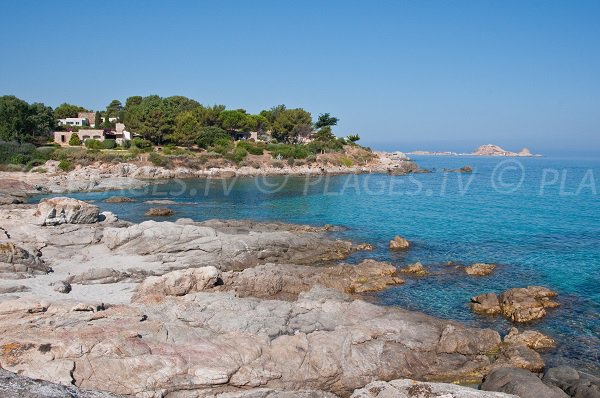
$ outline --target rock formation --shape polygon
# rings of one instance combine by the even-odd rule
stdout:
[[[397,236],[389,242],[389,246],[390,250],[407,250],[410,246],[410,242],[406,239],[400,236]]]
[[[464,268],[464,270],[468,275],[475,276],[486,276],[491,274],[496,267],[496,265],[494,264],[476,263],[471,265]]]
[[[471,308],[476,312],[489,315],[498,314],[502,314],[510,320],[517,323],[526,322],[546,316],[546,308],[555,308],[560,304],[552,299],[558,294],[544,287],[536,286],[530,286],[526,288],[516,288],[510,289],[504,292],[499,296],[494,293],[487,293],[471,298]]]

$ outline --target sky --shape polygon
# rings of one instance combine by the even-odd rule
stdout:
[[[415,149],[469,151],[482,144],[494,143],[515,151],[525,146],[538,153],[600,153],[600,0],[481,1],[259,1],[39,1],[0,1],[0,95],[14,95],[29,102],[43,102],[54,107],[65,101],[96,110],[105,108],[112,99],[124,101],[131,95],[185,95],[204,104],[221,104],[254,112],[280,104],[304,108],[316,116],[327,111],[341,120],[334,131],[339,136],[360,134],[362,143],[378,149],[411,151]]]

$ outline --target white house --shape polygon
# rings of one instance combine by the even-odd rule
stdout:
[[[89,125],[89,121],[85,118],[81,117],[76,117],[78,118],[71,118],[59,119],[58,121],[58,125],[61,126],[87,126]]]

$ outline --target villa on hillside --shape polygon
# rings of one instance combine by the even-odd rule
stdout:
[[[78,131],[54,131],[54,142],[61,145],[67,145],[72,135],[74,134],[78,135],[81,141],[84,142],[89,139],[103,141],[106,139],[114,139],[118,145],[130,140],[136,135],[124,129],[125,125],[122,123],[116,123],[115,131],[98,129],[82,129]]]

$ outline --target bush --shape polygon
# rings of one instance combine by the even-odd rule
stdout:
[[[137,137],[132,140],[131,145],[139,149],[148,149],[152,148],[153,145],[151,141]]]
[[[246,149],[248,153],[252,154],[253,155],[263,155],[264,151],[264,144],[259,146],[258,144],[252,144],[251,142],[245,141],[241,141],[237,143],[237,147],[240,147]]]
[[[115,149],[117,146],[116,141],[113,139],[104,139],[106,140],[102,141],[102,145],[104,149]]]
[[[152,164],[158,167],[163,167],[168,168],[171,166],[171,162],[169,158],[162,156],[155,152],[151,152],[149,156],[149,159]]]
[[[271,153],[271,154],[275,159],[279,154],[283,158],[287,159],[291,158],[296,159],[305,159],[310,154],[305,145],[298,145],[276,144],[268,144],[267,148]]]
[[[86,148],[91,149],[103,149],[103,144],[101,141],[94,139],[86,139],[84,145],[85,143]]]
[[[74,133],[70,135],[69,143],[68,141],[69,146],[79,146],[82,144],[81,140],[78,135],[79,134]]]
[[[72,170],[73,168],[72,164],[70,161],[66,160],[61,160],[59,163],[58,167],[62,170],[66,172]]]

